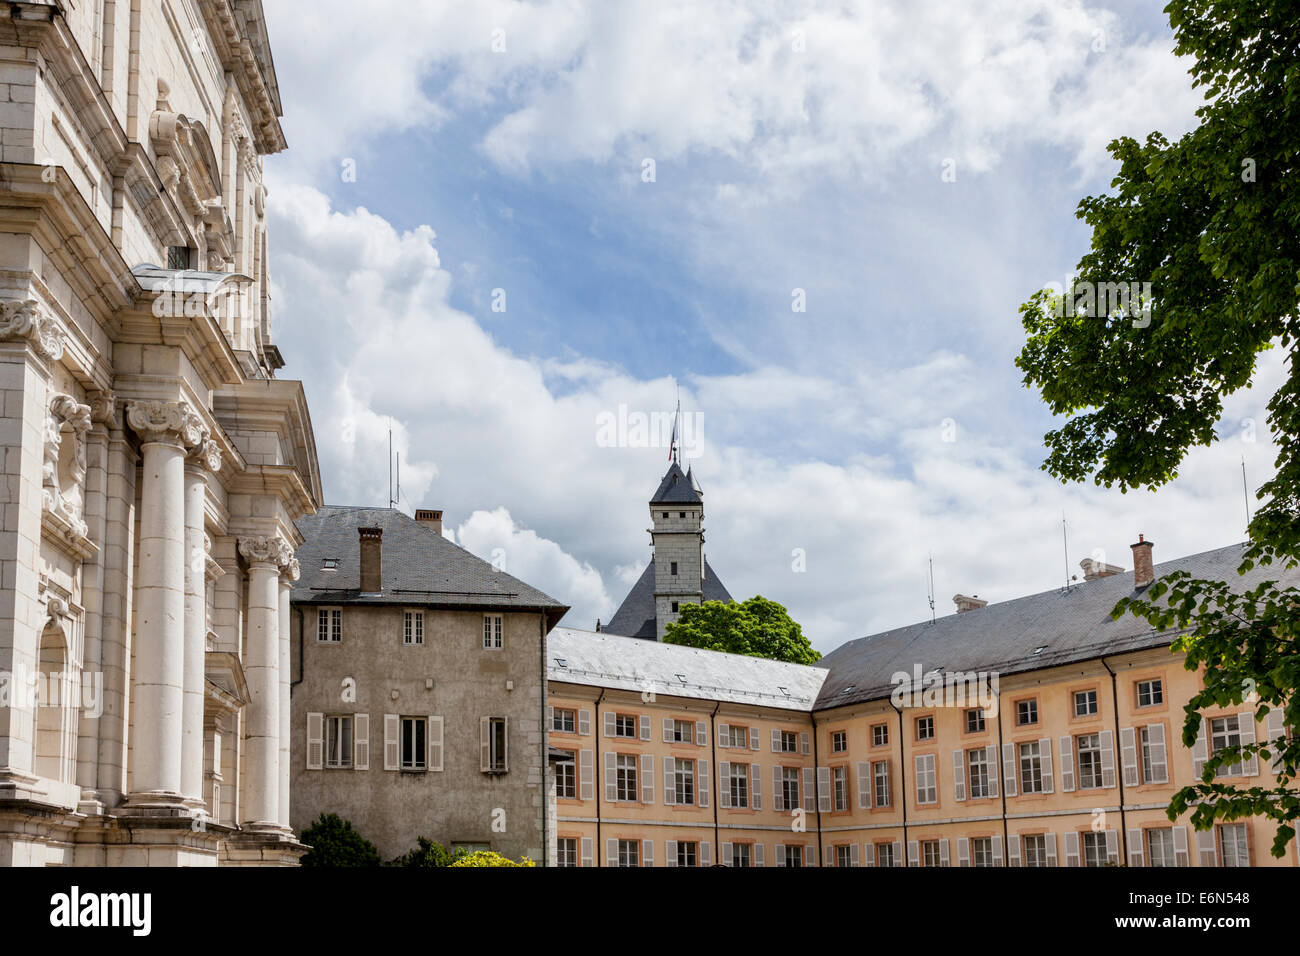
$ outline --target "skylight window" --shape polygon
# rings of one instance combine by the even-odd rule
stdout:
[[[333,571],[337,570],[339,559],[335,558],[324,558],[322,561],[322,571]]]

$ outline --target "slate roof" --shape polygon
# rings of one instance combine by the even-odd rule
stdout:
[[[296,555],[300,565],[300,578],[290,594],[294,603],[339,604],[343,603],[400,604],[440,607],[535,610],[544,611],[552,628],[569,608],[544,593],[503,572],[400,511],[391,509],[327,506],[296,523],[306,540]],[[375,594],[360,594],[360,555],[358,529],[362,527],[382,528],[382,591]],[[325,559],[337,559],[337,569],[325,570]]]
[[[636,691],[650,690],[663,695],[764,706],[809,712],[826,675],[820,668],[608,634],[557,626],[547,637],[547,673],[550,680],[589,686]]]
[[[657,635],[654,591],[655,581],[653,557],[608,624],[602,626],[602,632],[657,641]],[[733,599],[706,559],[703,586],[703,600],[731,603]]]
[[[815,710],[888,697],[894,686],[890,679],[895,672],[911,674],[918,663],[926,674],[938,667],[945,671],[995,671],[1004,675],[1096,658],[1100,656],[1172,644],[1176,633],[1152,631],[1142,620],[1129,614],[1111,621],[1110,612],[1121,597],[1136,595],[1131,570],[1116,575],[1024,597],[857,639],[842,645],[813,665],[828,670]],[[1181,568],[1196,577],[1239,582],[1242,590],[1270,579],[1285,585],[1300,585],[1300,569],[1286,571],[1277,565],[1256,568],[1242,577],[1236,573],[1244,548],[1238,544],[1156,565],[1157,578]]]
[[[668,469],[650,502],[651,505],[662,504],[700,504],[702,500],[693,480],[683,472],[675,461]]]

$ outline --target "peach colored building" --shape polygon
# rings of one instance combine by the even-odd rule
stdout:
[[[994,605],[958,595],[958,614],[849,642],[810,668],[557,627],[548,638],[549,745],[573,755],[555,776],[559,865],[1092,866],[1296,866],[1296,843],[1280,861],[1270,855],[1274,824],[1254,817],[1197,834],[1186,817],[1171,823],[1164,812],[1175,790],[1192,782],[1213,748],[1277,737],[1284,732],[1278,710],[1257,722],[1249,705],[1206,711],[1201,739],[1190,749],[1181,742],[1183,707],[1199,683],[1169,648],[1173,635],[1152,633],[1136,618],[1109,619],[1116,601],[1178,567],[1209,578],[1232,579],[1241,553],[1237,545],[1153,567],[1150,541],[1134,545],[1136,574],[1086,561],[1084,583]],[[1275,781],[1265,761],[1251,760],[1221,776],[1228,783],[1269,786]],[[1265,575],[1258,570],[1242,580],[1245,587]]]

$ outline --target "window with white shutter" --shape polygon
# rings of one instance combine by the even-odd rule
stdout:
[[[937,804],[937,777],[934,754],[915,755],[915,773],[916,803],[920,805]]]
[[[1163,724],[1150,724],[1141,728],[1140,735],[1142,782],[1146,784],[1163,784],[1168,782],[1168,766],[1165,739],[1165,729]]]
[[[817,767],[818,803],[819,812],[826,813],[831,812],[832,805],[831,780],[831,772],[829,767]]]
[[[730,726],[724,722],[717,725],[717,745],[720,747],[729,747],[731,742],[731,733]]]
[[[814,792],[814,769],[806,767],[802,768],[803,782],[803,805],[805,812],[814,812],[816,808],[816,804]]]
[[[940,865],[947,868],[950,864],[949,838],[942,838],[938,841],[940,853]]]
[[[587,710],[580,710],[578,717],[578,734],[585,736],[590,735],[591,731],[591,711]]]
[[[787,866],[786,860],[787,856],[786,846],[779,843],[775,845],[775,854],[774,852],[775,866],[778,868],[783,868]]]
[[[1196,782],[1202,782],[1202,777],[1208,758],[1208,745],[1206,735],[1206,720],[1202,718],[1196,739],[1192,748],[1194,776]]]
[[[594,800],[594,752],[590,749],[584,749],[579,752],[579,798],[584,801]]]
[[[890,760],[873,762],[874,800],[874,806],[884,808],[890,806],[892,801],[892,789],[890,777]]]
[[[1003,866],[1002,851],[1002,839],[1001,835],[994,835],[991,839],[993,856],[992,865],[998,867]]]
[[[323,769],[324,731],[324,713],[307,713],[306,769],[313,770]]]
[[[1238,713],[1238,723],[1240,739],[1240,744],[1243,748],[1253,746],[1256,742],[1256,723],[1254,711],[1248,710]],[[1253,752],[1243,756],[1241,762],[1243,776],[1257,776],[1259,773],[1258,754]]]
[[[709,808],[710,784],[709,762],[701,759],[698,763],[698,772],[696,777],[698,806],[702,808]]]
[[[1002,758],[1004,791],[1007,797],[1013,797],[1017,795],[1016,768],[1014,745],[1010,743],[1004,743],[1002,749]]]
[[[581,867],[592,867],[594,864],[594,846],[593,839],[588,837],[581,838]]]
[[[603,736],[608,737],[614,737],[616,734],[616,714],[608,710],[603,716]]]
[[[876,863],[876,852],[874,843],[865,843],[862,848],[863,854],[862,858],[864,867],[875,867]]]
[[[665,840],[665,867],[678,867],[678,842],[671,840]]]
[[[1218,865],[1217,850],[1214,830],[1196,831],[1196,840],[1198,852],[1198,866],[1205,867],[1214,867]]]
[[[718,799],[720,808],[729,809],[731,805],[731,763],[727,761],[720,761],[718,765],[719,769],[719,794]]]
[[[778,729],[772,729],[770,732],[770,748],[773,753],[782,752],[782,732]]]
[[[958,863],[959,867],[969,867],[970,863],[969,852],[969,842],[967,838],[960,836],[957,840],[957,847]]]
[[[1113,732],[1109,730],[1099,732],[1101,755],[1102,783],[1103,788],[1114,788],[1116,784]]]
[[[871,796],[871,785],[870,764],[866,762],[857,762],[857,771],[858,805],[859,809],[870,809],[872,805]]]
[[[1073,792],[1075,788],[1073,749],[1073,737],[1066,735],[1059,738],[1061,785],[1062,792]]]
[[[354,749],[353,766],[355,770],[369,770],[369,714],[353,714],[354,732]]]
[[[663,759],[664,799],[664,804],[670,806],[675,804],[676,774],[675,758],[666,755]],[[674,854],[668,853],[669,858]]]
[[[1046,833],[1045,838],[1047,867],[1055,867],[1058,865],[1057,848],[1057,839],[1055,833]]]
[[[1008,865],[1012,867],[1019,867],[1021,864],[1020,847],[1020,836],[1017,834],[1008,834],[1007,841],[1007,851]]]
[[[640,739],[644,741],[651,741],[651,717],[648,715],[640,715]]]
[[[698,746],[707,746],[708,742],[707,725],[706,721],[696,721],[696,742]]]
[[[783,770],[785,769],[780,766],[774,766],[772,771],[773,781],[773,810],[778,812],[786,810],[783,799]]]
[[[1266,740],[1271,759],[1270,764],[1270,769],[1275,776],[1279,775],[1283,764],[1283,752],[1287,744],[1287,735],[1285,726],[1284,711],[1280,705],[1271,705],[1266,718]]]
[[[1128,858],[1128,866],[1133,867],[1145,867],[1143,831],[1138,828],[1129,828],[1126,835]]]
[[[1125,787],[1137,787],[1139,782],[1138,773],[1138,761],[1135,730],[1131,727],[1125,727],[1120,729],[1121,759],[1121,765],[1124,783]]]
[[[614,838],[606,838],[606,856],[605,865],[609,867],[617,867],[620,865],[619,860],[619,840]]]
[[[1173,831],[1173,839],[1175,866],[1186,867],[1190,865],[1188,848],[1187,831],[1186,826],[1174,826]]]
[[[966,800],[966,784],[965,755],[964,750],[959,749],[952,752],[954,794],[955,800],[960,802]]]
[[[662,736],[663,742],[668,743],[674,742],[675,732],[675,722],[673,718],[665,716],[662,720]]]
[[[1042,793],[1054,793],[1054,778],[1052,752],[1052,742],[1050,738],[1043,738],[1038,741],[1042,774]]]
[[[762,810],[762,789],[761,768],[759,764],[750,764],[750,789],[751,807],[755,810]]]
[[[613,752],[606,752],[604,756],[604,779],[605,801],[612,803],[618,801],[617,778],[617,754]]]
[[[760,736],[758,728],[750,726],[749,731],[749,749],[756,751],[760,749]]]
[[[806,732],[800,732],[800,742],[801,754],[806,755],[810,754],[810,735]]]
[[[1117,830],[1108,828],[1105,832],[1105,838],[1107,858],[1109,864],[1115,866],[1119,864],[1119,843]]]
[[[755,842],[752,847],[753,857],[753,865],[756,867],[765,867],[765,844]]]
[[[444,748],[444,717],[431,715],[427,717],[428,725],[428,771],[433,772],[441,772],[444,768],[443,760]]]
[[[1074,831],[1067,831],[1065,834],[1065,845],[1066,867],[1078,867],[1080,864],[1079,841],[1079,834]]]
[[[654,867],[654,862],[653,841],[649,840],[642,840],[642,860],[641,865],[645,867]]]
[[[699,850],[700,866],[707,867],[712,865],[711,860],[711,843],[708,841],[701,841],[699,844]]]
[[[396,771],[400,769],[400,719],[398,714],[384,714],[384,771]],[[483,731],[483,741],[486,742],[486,732]]]
[[[654,755],[644,753],[641,757],[641,800],[643,804],[653,804],[655,800],[654,779]]]
[[[909,867],[920,867],[919,856],[919,845],[918,841],[913,840],[907,842],[907,858]]]

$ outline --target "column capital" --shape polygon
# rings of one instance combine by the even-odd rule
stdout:
[[[88,398],[90,402],[91,418],[92,423],[106,425],[114,425],[117,417],[118,405],[115,393],[110,390],[89,392]]]
[[[291,588],[300,576],[300,568],[299,563],[296,558],[290,558],[288,562],[281,567],[281,573],[280,582],[283,587]]]
[[[172,444],[184,449],[189,449],[208,439],[208,432],[201,418],[187,402],[137,401],[129,404],[126,410],[127,423],[146,442],[158,442]]]
[[[57,319],[52,316],[35,300],[0,300],[0,341],[13,340],[27,340],[37,353],[48,360],[56,362],[63,356],[65,334]]]
[[[263,537],[242,537],[238,539],[239,552],[252,566],[267,565],[279,571],[293,560],[293,551],[283,537],[277,534]]]
[[[206,437],[196,444],[190,453],[187,464],[207,469],[210,473],[215,474],[220,471],[222,464],[222,454],[219,444],[214,440]]]

